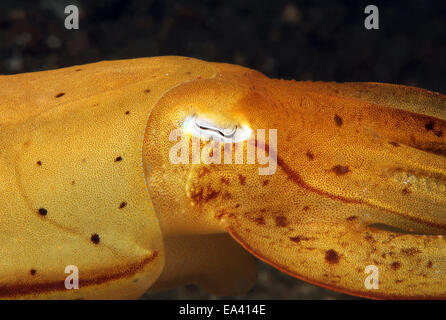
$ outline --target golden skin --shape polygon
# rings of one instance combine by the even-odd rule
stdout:
[[[203,79],[183,84],[165,94],[152,111],[147,128],[144,152],[145,163],[150,165],[149,187],[163,234],[183,234],[227,231],[248,250],[259,258],[293,276],[321,286],[355,295],[376,298],[444,298],[445,244],[445,218],[442,214],[446,203],[445,147],[443,134],[446,103],[445,96],[414,88],[381,84],[340,84],[285,81],[269,79],[261,74],[218,63],[219,75],[213,79]],[[171,131],[181,126],[186,117],[194,113],[226,129],[242,122],[254,129],[277,128],[278,166],[276,173],[270,176],[260,176],[256,165],[219,164],[170,164],[168,156],[172,143],[159,144],[168,140]],[[367,265],[375,265],[379,271],[379,289],[367,290],[364,284]]]
[[[255,267],[252,259],[226,233],[257,257],[293,276],[330,289],[370,298],[443,298],[446,291],[443,282],[445,267],[445,219],[441,213],[446,201],[445,144],[445,96],[420,89],[382,84],[297,82],[270,79],[260,73],[238,66],[212,63],[181,57],[162,57],[99,63],[44,72],[0,77],[3,89],[0,95],[0,189],[4,196],[0,200],[0,298],[138,298],[148,287],[157,290],[187,283],[196,283],[217,294],[230,295],[246,291],[255,281]],[[269,149],[269,154],[277,154],[277,171],[271,175],[258,175],[259,164],[174,164],[169,161],[169,150],[175,142],[169,141],[171,130],[182,128],[187,117],[194,114],[224,129],[246,124],[252,129],[277,129],[277,150]],[[65,265],[79,266],[80,290],[66,290],[63,286]],[[364,285],[365,269],[369,264],[379,267],[379,289],[367,290]],[[267,140],[257,140],[257,146],[268,144]],[[244,148],[255,140],[244,141]]]

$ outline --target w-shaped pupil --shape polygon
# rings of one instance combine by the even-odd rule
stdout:
[[[196,118],[195,120],[195,125],[200,129],[205,131],[209,131],[214,132],[225,138],[229,138],[233,137],[236,132],[237,128],[237,126],[231,129],[221,129],[212,125],[208,123],[200,123]]]

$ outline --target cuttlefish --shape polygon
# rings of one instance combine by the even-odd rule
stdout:
[[[138,298],[148,290],[160,290],[193,283],[219,295],[236,295],[247,291],[256,281],[256,257],[289,275],[332,290],[369,298],[446,298],[446,244],[446,96],[421,89],[398,85],[375,83],[302,82],[273,79],[249,68],[182,57],[167,56],[102,62],[48,71],[0,76],[0,297],[7,299],[111,299]]]

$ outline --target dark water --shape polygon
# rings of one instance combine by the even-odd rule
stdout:
[[[1,0],[0,5],[0,73],[8,74],[49,69],[104,60],[163,55],[183,55],[214,61],[234,63],[257,69],[272,77],[302,80],[373,81],[411,85],[446,93],[446,2],[435,1],[335,1],[331,0],[315,1],[187,1],[59,1],[53,0],[27,1]],[[286,299],[329,298],[345,298],[349,297],[303,283],[261,264],[258,285],[245,298]],[[146,298],[216,298],[193,286],[148,296]],[[80,30],[66,30],[64,26],[64,6],[75,3],[80,9]],[[364,25],[364,9],[367,4],[377,4],[380,14],[380,30],[365,30]]]

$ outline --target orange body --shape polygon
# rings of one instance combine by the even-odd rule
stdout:
[[[255,256],[290,275],[333,290],[370,298],[445,298],[446,286],[443,281],[446,269],[446,162],[446,96],[420,89],[387,84],[300,82],[271,79],[255,71],[235,65],[212,63],[181,57],[160,57],[100,63],[37,73],[0,77],[3,89],[0,95],[0,189],[4,195],[0,201],[0,298],[137,298],[148,288],[157,290],[193,282],[219,294],[240,294],[255,282],[255,267],[252,259],[233,239]],[[199,141],[200,161],[193,161],[193,151],[177,164],[172,161],[173,148],[192,150],[197,133],[208,139]],[[78,265],[81,287],[75,291],[64,288],[66,265]],[[224,157],[227,145],[233,158],[237,145],[244,156],[242,163],[216,163],[217,153]],[[171,136],[176,129],[181,133],[182,145]],[[255,150],[253,161],[248,162],[250,151]]]

